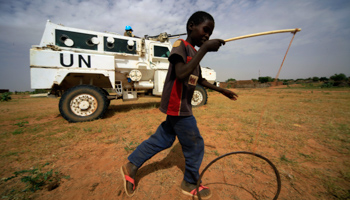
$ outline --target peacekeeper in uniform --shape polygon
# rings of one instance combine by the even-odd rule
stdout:
[[[136,36],[132,33],[133,31],[131,26],[127,25],[125,28],[124,36],[134,37]]]

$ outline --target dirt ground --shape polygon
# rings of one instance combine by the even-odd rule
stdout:
[[[160,98],[145,98],[136,102],[112,101],[106,116],[102,119],[96,121],[80,123],[69,123],[62,118],[58,111],[58,99],[39,98],[35,99],[19,95],[13,97],[12,102],[0,103],[1,119],[0,123],[1,135],[1,180],[0,191],[3,199],[37,199],[41,200],[92,199],[129,199],[124,191],[120,167],[127,162],[127,157],[135,147],[152,134],[165,117],[158,109]],[[282,183],[279,199],[349,199],[350,182],[349,135],[349,91],[339,92],[338,109],[332,102],[335,96],[321,92],[259,89],[235,91],[240,95],[238,102],[233,102],[214,92],[209,93],[209,101],[207,105],[193,110],[198,122],[198,126],[205,141],[205,154],[201,170],[216,158],[230,152],[241,151],[254,152],[267,158],[277,167]],[[221,159],[212,165],[205,173],[202,180],[204,185],[210,187],[214,193],[211,199],[273,199],[277,190],[276,174],[268,163],[261,158],[245,154],[236,154]],[[136,180],[138,190],[132,199],[193,199],[182,194],[180,188],[185,164],[180,145],[176,139],[172,147],[159,153],[148,161],[139,169]],[[14,172],[45,164],[50,163],[39,170],[46,171],[51,169],[61,177],[56,188],[48,192],[48,184],[36,192],[22,191],[27,186],[18,177],[4,182],[5,177],[11,177]],[[330,123],[336,128],[342,127],[345,136],[338,132],[331,132]],[[317,107],[324,106],[318,110],[322,114],[316,114],[313,104]],[[330,122],[329,116],[333,115],[334,121]],[[320,135],[320,130],[330,134]]]

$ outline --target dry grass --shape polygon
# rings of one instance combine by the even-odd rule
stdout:
[[[349,157],[350,147],[350,89],[339,90],[294,88],[274,89],[249,89],[235,90],[239,96],[239,100],[234,102],[215,92],[209,92],[209,103],[205,106],[193,110],[206,145],[206,150],[202,168],[218,156],[235,151],[251,151],[265,156],[275,164],[280,173],[282,181],[281,199],[350,199],[350,161]],[[0,158],[1,178],[10,177],[14,172],[51,163],[44,168],[61,172],[73,178],[62,181],[60,187],[52,191],[22,192],[20,188],[25,187],[17,178],[6,182],[2,180],[0,186],[1,195],[5,199],[17,198],[52,199],[82,198],[89,199],[113,199],[126,197],[123,193],[118,170],[133,149],[152,134],[165,117],[158,109],[160,98],[143,98],[135,102],[113,101],[104,119],[91,122],[69,124],[58,113],[58,99],[38,98],[30,98],[26,96],[12,95],[12,101],[0,103]],[[275,177],[268,165],[259,159],[248,156],[231,156],[216,163],[206,173],[203,179],[214,190],[213,199],[271,199],[276,191]],[[178,187],[182,179],[183,159],[179,145],[175,143],[171,149],[166,150],[145,163],[138,181],[139,189],[136,199],[160,199],[172,194],[175,199],[182,199],[181,192]]]

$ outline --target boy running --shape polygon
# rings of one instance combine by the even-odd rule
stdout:
[[[205,87],[219,92],[232,100],[237,100],[237,95],[232,91],[217,87],[211,84],[204,79],[201,74],[200,62],[207,52],[216,51],[226,43],[220,39],[208,40],[214,29],[214,18],[209,14],[202,11],[198,11],[189,18],[186,26],[187,32],[187,36],[186,40],[178,40],[173,44],[173,48],[168,58],[170,63],[164,86],[160,107],[160,111],[167,114],[166,120],[161,124],[153,135],[148,139],[141,143],[128,158],[129,162],[120,168],[123,176],[125,191],[128,196],[134,195],[135,189],[135,184],[134,180],[138,169],[149,159],[159,152],[172,146],[177,136],[182,148],[186,163],[184,178],[181,184],[181,189],[184,194],[196,197],[196,184],[199,178],[199,170],[204,154],[204,141],[198,129],[196,120],[192,113],[191,101],[196,85],[199,84]],[[202,199],[208,199],[212,195],[210,189],[204,186],[200,186],[199,191]],[[198,51],[194,48],[196,46],[200,47]]]

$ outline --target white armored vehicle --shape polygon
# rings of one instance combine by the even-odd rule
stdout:
[[[144,38],[129,37],[113,33],[92,31],[66,27],[62,25],[58,25],[48,21],[43,36],[39,45],[31,46],[30,55],[31,89],[51,89],[50,95],[61,96],[59,104],[59,110],[62,116],[70,122],[77,122],[88,121],[101,118],[109,106],[110,100],[114,99],[131,100],[136,100],[141,96],[149,95],[156,96],[161,96],[166,75],[169,64],[168,60],[168,56],[172,48],[168,34],[164,33],[154,37],[145,36]],[[192,106],[197,106],[204,105],[207,100],[207,94],[204,88],[198,85],[192,100]],[[216,74],[214,70],[207,68],[202,68],[202,76],[206,78],[211,83],[215,84]]]

